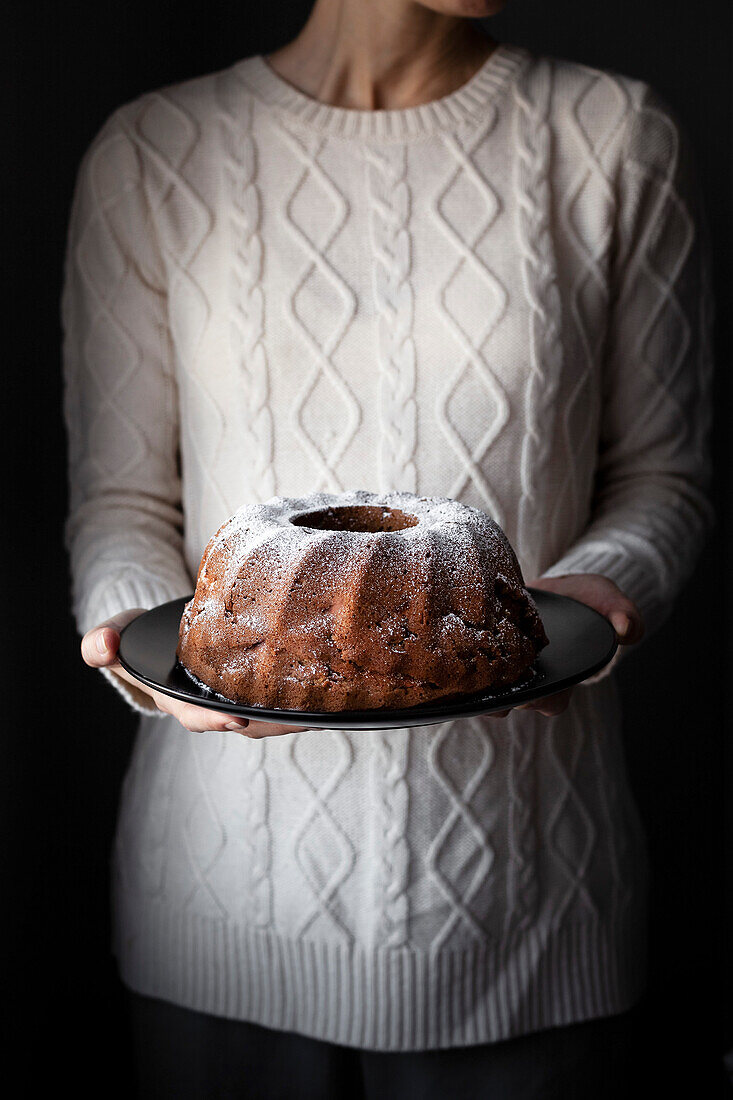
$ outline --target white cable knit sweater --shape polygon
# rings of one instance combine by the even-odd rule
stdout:
[[[81,631],[129,606],[150,606],[190,592],[202,550],[213,531],[242,503],[353,487],[455,497],[492,513],[511,539],[528,580],[543,573],[600,572],[617,581],[655,625],[688,574],[707,525],[708,294],[685,148],[675,122],[647,85],[501,45],[468,84],[442,100],[402,111],[360,112],[321,105],[289,86],[258,56],[217,74],[146,95],[112,115],[83,161],[71,223],[64,302],[67,419],[71,461],[71,507],[67,533]],[[635,999],[643,981],[644,843],[625,777],[614,675],[576,690],[569,711],[551,721],[530,712],[389,732],[307,732],[253,743],[236,734],[189,735],[169,717],[144,717],[124,787],[115,853],[116,949],[123,977],[134,989],[188,1006],[359,1047],[401,1050],[479,1043],[621,1010]],[[144,697],[115,681],[131,703],[145,710]]]

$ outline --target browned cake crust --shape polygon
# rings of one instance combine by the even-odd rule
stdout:
[[[527,672],[547,639],[535,605],[526,590],[516,556],[500,528],[482,512],[448,499],[418,497],[412,494],[351,492],[296,499],[275,498],[262,505],[244,506],[212,536],[200,564],[194,597],[186,606],[181,620],[177,654],[181,663],[199,681],[233,702],[285,709],[328,711],[411,706],[448,695],[509,687]]]

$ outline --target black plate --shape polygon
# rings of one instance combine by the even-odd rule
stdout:
[[[408,708],[331,712],[280,710],[232,703],[193,681],[178,663],[175,655],[179,625],[184,605],[190,597],[176,599],[140,615],[122,630],[119,652],[120,662],[127,671],[145,684],[173,697],[204,707],[262,721],[340,729],[396,728],[429,724],[506,709],[559,691],[592,676],[610,661],[616,649],[615,632],[607,620],[588,606],[570,598],[531,588],[550,643],[539,655],[533,673],[520,684],[502,693],[482,692],[448,698]]]

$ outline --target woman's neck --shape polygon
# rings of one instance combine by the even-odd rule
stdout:
[[[496,44],[469,20],[435,12],[409,0],[317,0],[306,24],[295,39],[266,58],[277,74],[310,97],[333,106],[366,110],[407,108],[441,98],[467,82],[492,52]]]

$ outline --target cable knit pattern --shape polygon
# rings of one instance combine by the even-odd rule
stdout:
[[[529,374],[525,397],[525,433],[522,446],[520,471],[521,489],[518,506],[518,543],[529,557],[546,527],[551,502],[536,490],[544,466],[550,460],[554,421],[557,414],[557,398],[563,359],[562,336],[562,314],[552,236],[553,198],[550,192],[550,161],[552,150],[552,133],[549,122],[552,71],[546,67],[530,68],[515,86],[516,180],[517,235],[520,243],[525,294],[531,310],[528,346]]]
[[[486,508],[503,524],[527,576],[582,571],[606,573],[639,602],[652,628],[663,617],[691,568],[708,524],[709,275],[686,142],[667,107],[642,83],[502,45],[466,85],[438,102],[402,111],[354,112],[316,103],[283,81],[257,56],[218,73],[143,96],[113,114],[82,161],[70,227],[63,308],[71,502],[67,528],[75,612],[82,631],[130,606],[150,606],[189,593],[207,539],[240,503],[319,490],[405,488]],[[645,851],[623,761],[619,704],[613,673],[577,689],[568,712],[549,720],[518,710],[504,723],[483,718],[377,733],[309,730],[256,743],[235,734],[188,735],[169,716],[152,716],[147,695],[107,676],[144,716],[123,790],[114,855],[115,947],[123,979],[143,993],[202,1010],[358,1047],[404,1050],[480,1043],[622,1010],[637,997],[643,980]]]
[[[253,926],[267,927],[272,921],[272,831],[269,819],[269,780],[266,765],[266,742],[259,742],[255,751],[245,754],[243,758],[246,764],[242,778],[242,783],[247,798],[247,816],[242,835],[248,850],[249,868],[247,877],[248,881],[249,918]]]
[[[639,603],[651,628],[658,625],[670,607],[661,594],[683,581],[693,565],[688,531],[701,531],[710,518],[710,507],[700,491],[710,468],[704,445],[710,413],[700,411],[700,402],[708,408],[711,360],[708,342],[710,293],[701,233],[696,231],[689,204],[695,200],[688,152],[680,149],[680,131],[664,106],[648,91],[640,97],[626,130],[619,189],[622,203],[617,226],[616,293],[607,336],[607,381],[594,517],[581,538],[547,573],[587,571],[591,568],[610,576]],[[590,88],[602,82],[614,91],[614,103],[603,140],[590,143],[580,110],[591,94],[587,86],[572,115],[588,153],[587,178],[599,181],[600,201],[615,202],[605,161],[611,137],[615,137],[626,115],[624,93],[609,76],[595,77]],[[581,315],[578,300],[588,282],[602,286],[603,301],[608,301],[608,256],[613,238],[611,225],[590,250],[568,208],[568,221],[575,243],[586,251],[585,277],[573,288],[577,317]],[[670,500],[677,499],[661,524],[652,500]],[[564,416],[568,451],[573,441],[569,405]],[[685,309],[680,297],[694,287],[695,307]],[[597,349],[584,331],[583,344],[592,363]],[[633,403],[629,397],[631,371],[635,373]],[[638,485],[633,479],[643,470],[647,484]],[[570,400],[578,401],[577,387]]]
[[[564,457],[564,496],[574,525],[583,521],[585,508],[576,459],[579,447],[582,453],[596,446],[594,418],[588,416],[588,393],[594,379],[607,328],[597,320],[607,315],[610,298],[608,263],[616,214],[616,191],[613,175],[618,172],[619,141],[629,106],[626,88],[606,74],[580,69],[579,88],[568,114],[567,124],[580,154],[558,212],[573,250],[569,311],[576,329],[580,369],[562,410]],[[552,531],[558,544],[563,545],[566,520],[556,509],[552,518]],[[597,226],[588,216],[587,203],[591,193],[602,217]],[[605,104],[601,125],[595,120],[598,102]]]
[[[339,462],[359,425],[359,406],[348,384],[336,368],[333,358],[355,315],[356,302],[351,288],[328,257],[329,251],[343,229],[349,217],[349,207],[344,195],[317,159],[325,142],[309,135],[298,136],[283,129],[283,133],[300,169],[294,187],[285,204],[286,223],[304,253],[305,261],[289,298],[290,319],[312,358],[312,369],[292,410],[292,428],[313,463],[313,491],[337,491],[343,487],[337,472]],[[316,302],[325,289],[335,292],[340,307],[332,325],[321,331],[307,305]],[[308,408],[323,402],[339,407],[341,428],[317,432],[309,426]],[[310,203],[326,199],[327,213],[322,230],[315,233],[310,216]]]
[[[381,371],[380,407],[380,480],[382,488],[416,491],[416,472],[414,460],[416,446],[417,412],[415,397],[415,348],[412,332],[414,314],[413,291],[410,280],[412,249],[409,233],[410,191],[407,179],[407,150],[403,148],[380,150],[366,147],[372,214],[370,223],[374,256],[374,296],[381,313],[379,327],[379,360]]]
[[[455,137],[445,136],[444,141],[451,154],[451,170],[434,203],[433,211],[456,255],[446,280],[440,287],[437,303],[455,339],[457,365],[440,396],[437,411],[438,423],[462,464],[459,474],[452,484],[448,495],[461,499],[469,483],[478,491],[480,504],[500,525],[504,525],[503,509],[484,472],[483,458],[508,420],[509,410],[506,396],[495,373],[490,370],[483,353],[483,347],[500,321],[506,308],[508,295],[500,280],[483,261],[481,247],[483,238],[500,212],[500,203],[487,179],[480,173],[471,157],[472,152],[484,142],[489,131],[496,123],[497,113],[489,108],[487,122],[476,132],[471,132],[467,147]],[[450,403],[460,385],[469,373],[485,390],[492,401],[493,415],[475,447],[471,446],[462,430],[462,420],[450,409]],[[448,199],[465,182],[479,194],[481,214],[477,222],[467,220],[462,205],[449,212]],[[484,316],[476,317],[472,300],[461,295],[461,282],[466,279],[484,284],[486,301]]]
[[[249,482],[265,497],[276,494],[273,458],[273,426],[269,400],[269,373],[264,337],[265,330],[264,299],[262,285],[263,245],[260,233],[260,197],[257,182],[257,152],[252,133],[252,97],[237,95],[230,80],[220,79],[217,90],[223,113],[222,122],[225,178],[229,191],[229,206],[232,212],[231,231],[236,244],[231,271],[231,352],[240,369],[241,382],[237,389],[241,402],[241,422],[242,446],[246,449],[251,472]]]
[[[469,719],[460,727],[455,723],[445,723],[430,731],[429,768],[448,797],[448,810],[434,836],[425,856],[426,868],[448,903],[445,920],[438,929],[431,943],[431,953],[436,954],[450,941],[455,930],[463,933],[458,943],[464,942],[465,932],[479,943],[485,938],[486,930],[473,905],[476,894],[486,888],[495,857],[488,830],[473,808],[472,800],[484,783],[495,756],[494,746],[485,722]],[[466,863],[471,865],[471,873],[466,882]],[[463,857],[458,861],[455,856],[456,846]]]
[[[318,754],[319,773],[310,774],[314,761],[307,742],[298,737],[292,738],[288,746],[290,763],[307,790],[309,796],[303,817],[292,838],[293,852],[307,892],[301,897],[300,912],[293,931],[296,937],[301,937],[313,927],[319,930],[324,923],[328,933],[337,935],[345,942],[351,941],[351,931],[340,910],[338,899],[339,889],[352,870],[355,857],[354,845],[339,822],[330,803],[333,796],[349,772],[353,752],[350,740],[342,731],[323,731],[324,751]],[[322,844],[324,833],[329,837],[328,845]]]
[[[536,729],[540,721],[516,723],[516,715],[510,714],[507,719],[510,758],[508,780],[508,806],[510,849],[507,867],[507,890],[509,901],[507,908],[507,923],[522,928],[529,926],[535,918],[539,893],[537,874],[537,822],[536,759],[535,738],[543,733]]]
[[[407,730],[376,733],[373,756],[375,789],[382,815],[382,834],[379,838],[383,888],[380,921],[376,928],[376,941],[388,947],[400,947],[409,944],[409,900],[407,890],[409,885],[410,851],[406,834],[409,817],[408,755],[410,742]]]

